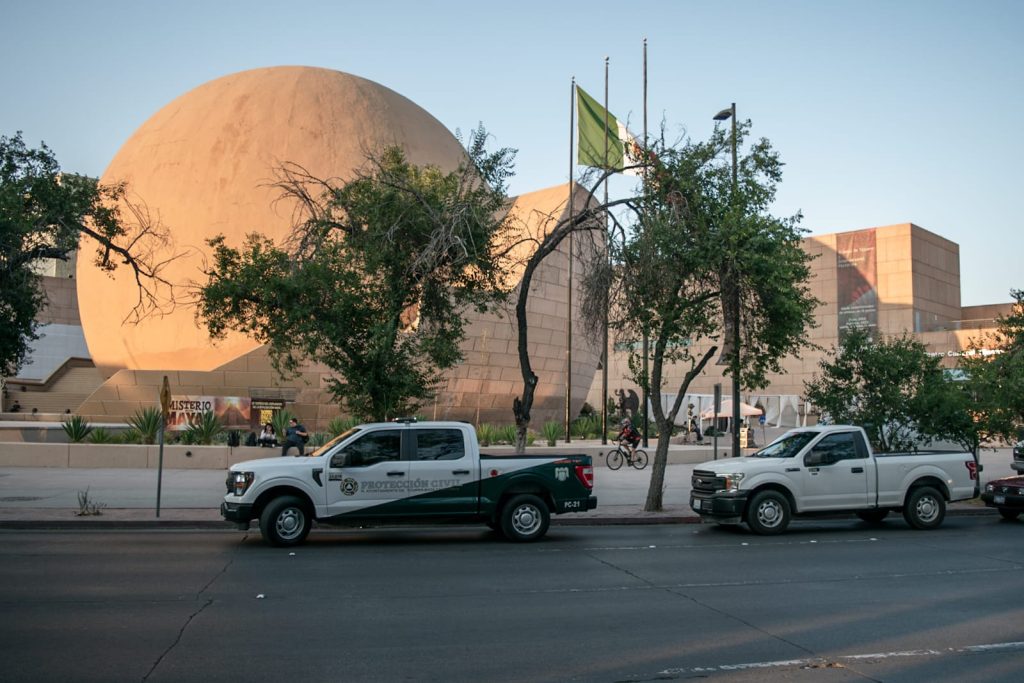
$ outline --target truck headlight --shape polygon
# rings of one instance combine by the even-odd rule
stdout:
[[[740,489],[740,484],[745,477],[745,473],[731,473],[722,475],[724,482],[724,490],[732,492]]]
[[[229,480],[229,493],[236,496],[243,496],[254,481],[254,472],[231,472]]]

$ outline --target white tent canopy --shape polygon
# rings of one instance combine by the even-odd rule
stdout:
[[[717,416],[720,418],[731,418],[733,413],[732,403],[732,399],[722,399],[721,406]],[[742,402],[739,404],[741,417],[757,416],[762,414],[762,410]],[[713,417],[713,406],[703,411],[699,416],[704,419],[709,419]]]

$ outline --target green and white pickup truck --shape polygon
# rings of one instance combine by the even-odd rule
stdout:
[[[502,456],[481,454],[473,426],[458,422],[403,422],[363,424],[345,432],[308,456],[277,457],[238,463],[229,469],[226,494],[220,514],[245,530],[257,518],[264,541],[277,546],[297,545],[305,540],[313,520],[333,525],[353,526],[418,523],[484,523],[514,541],[535,541],[546,534],[552,514],[582,512],[596,508],[597,500],[593,494],[593,466],[589,455]]]

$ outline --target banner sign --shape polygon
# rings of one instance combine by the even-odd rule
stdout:
[[[183,431],[198,421],[205,412],[213,412],[226,429],[250,429],[251,399],[247,397],[195,396],[172,396],[167,424],[167,430]]]
[[[838,335],[841,342],[850,330],[865,329],[873,338],[877,331],[878,321],[877,267],[876,230],[871,229],[849,233],[841,233],[836,236],[837,269]]]

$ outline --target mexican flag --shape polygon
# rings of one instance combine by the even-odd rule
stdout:
[[[640,148],[636,139],[619,120],[606,111],[604,107],[578,86],[576,87],[578,114],[577,139],[577,162],[582,165],[618,170],[641,163],[639,154]],[[633,168],[623,172],[630,175],[641,175],[641,168]],[[605,145],[606,133],[608,142],[607,165],[605,161]]]

